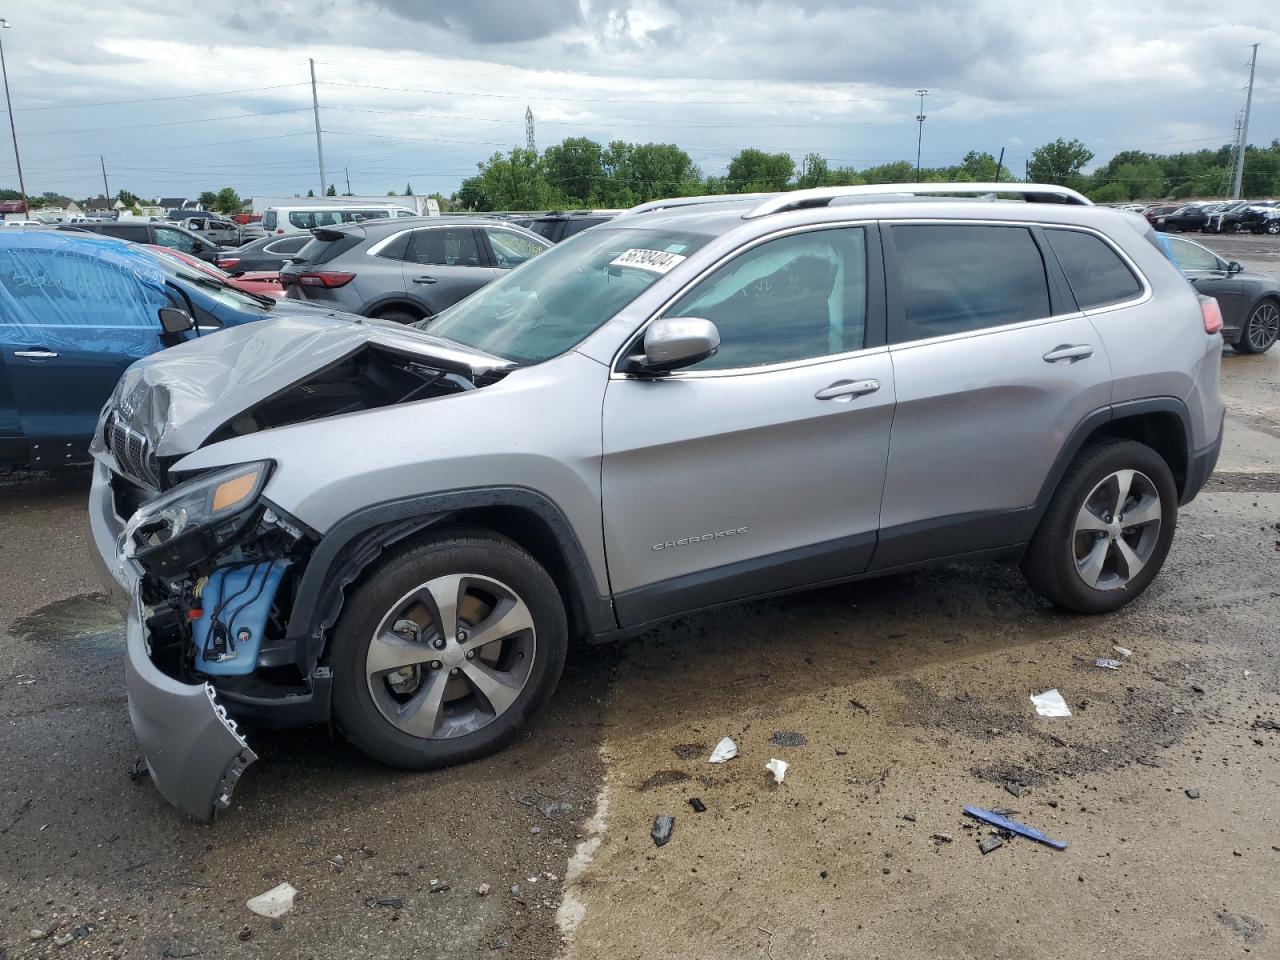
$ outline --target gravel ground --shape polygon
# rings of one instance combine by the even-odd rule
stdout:
[[[86,555],[83,473],[15,475],[0,482],[0,824],[0,958],[53,957],[734,957],[911,957],[1057,958],[1280,955],[1280,830],[1271,800],[1280,784],[1280,732],[1253,724],[1280,717],[1280,678],[1273,663],[1280,607],[1280,352],[1250,358],[1224,354],[1229,436],[1217,477],[1183,516],[1169,565],[1146,596],[1115,617],[1064,618],[1034,600],[1011,568],[962,566],[878,580],[684,618],[622,645],[576,648],[556,699],[527,735],[505,753],[455,770],[412,776],[380,769],[325,730],[253,735],[262,758],[240,783],[234,808],[210,826],[181,819],[129,772],[137,754],[124,703],[121,623],[97,593]],[[977,843],[991,833],[961,815],[963,804],[1005,808],[1070,845],[1062,853],[1018,838],[984,856]],[[1249,268],[1280,274],[1280,242],[1244,236],[1204,241]],[[278,929],[247,911],[243,901],[287,880],[302,893]],[[1074,714],[1070,718],[1037,718],[1027,696],[1056,686]],[[742,755],[721,767],[704,759],[723,735],[735,737]],[[656,815],[675,815],[673,838],[659,849],[648,835]],[[1133,652],[1115,672],[1093,665],[1118,645]],[[779,787],[763,767],[772,756],[793,765]],[[551,817],[538,810],[556,800],[574,808]]]

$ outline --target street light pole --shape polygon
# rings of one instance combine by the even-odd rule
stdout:
[[[7,67],[5,63],[2,38],[0,38],[0,73],[3,77],[6,101],[10,124],[20,190],[22,197],[25,215],[31,212],[27,208],[27,197],[21,164],[13,112],[10,96],[7,75]],[[10,28],[10,24],[6,19],[0,18],[0,31]]]
[[[917,116],[918,128],[917,160],[916,167],[916,181],[919,182],[921,170],[921,153],[923,124],[926,118],[924,111],[924,97],[929,94],[928,89],[917,89],[917,94],[920,99],[920,112]]]

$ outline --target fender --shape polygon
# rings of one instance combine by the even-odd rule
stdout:
[[[562,555],[570,592],[565,604],[575,606],[579,621],[592,636],[618,629],[611,598],[599,594],[584,550],[563,512],[550,499],[536,491],[521,487],[496,486],[480,488],[448,490],[389,501],[363,508],[344,517],[325,534],[313,552],[298,585],[285,639],[295,645],[297,665],[305,677],[313,674],[324,648],[326,634],[340,614],[345,588],[387,548],[462,511],[498,507],[517,508],[535,514],[549,529]]]

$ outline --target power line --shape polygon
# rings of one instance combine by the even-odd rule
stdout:
[[[245,93],[255,93],[308,85],[304,82],[260,87],[254,87],[204,93],[103,101],[93,102],[82,102],[31,107],[18,107],[15,112],[38,111],[83,108],[142,103],[153,103],[180,100],[235,95]]]
[[[35,136],[59,136],[70,134],[105,132],[156,127],[163,127],[242,119],[310,110],[308,106],[268,111],[262,111],[235,115],[174,121],[156,122],[95,128],[88,128],[69,130],[37,131],[28,134]]]

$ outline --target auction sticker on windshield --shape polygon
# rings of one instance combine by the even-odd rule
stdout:
[[[683,255],[658,250],[639,248],[632,248],[623,252],[610,262],[609,266],[624,267],[632,267],[660,274],[665,274],[687,258]]]

